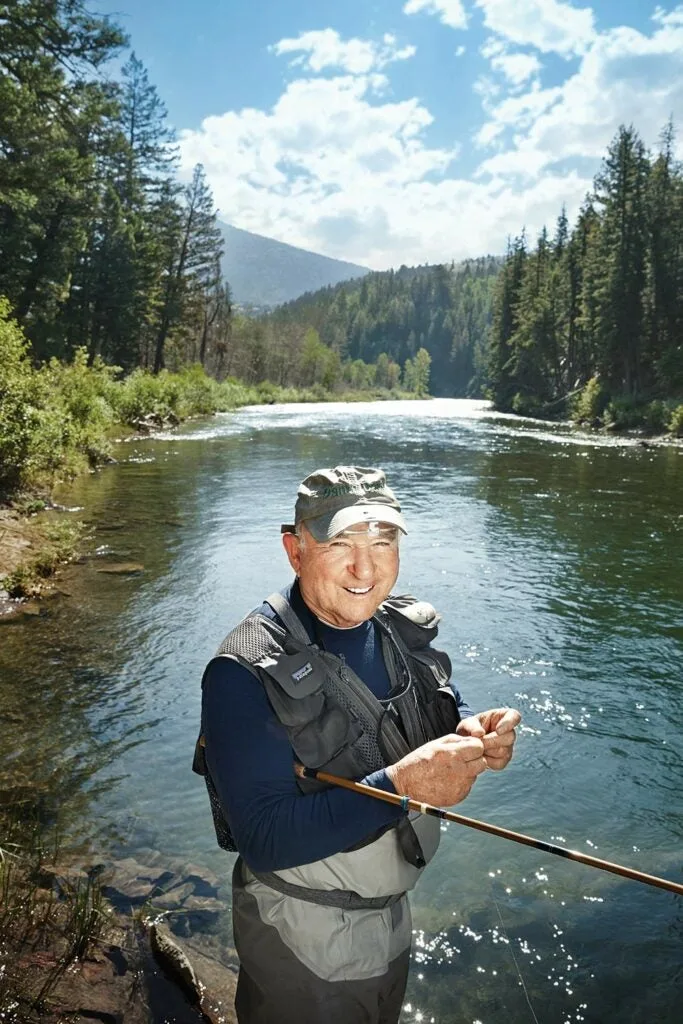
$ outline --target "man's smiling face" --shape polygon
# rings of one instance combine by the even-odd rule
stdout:
[[[338,535],[326,543],[318,543],[303,524],[300,528],[300,536],[291,533],[283,535],[283,542],[291,565],[298,576],[302,595],[307,606],[320,619],[338,628],[351,628],[370,618],[391,592],[398,576],[399,564],[399,530],[386,524],[363,523]]]

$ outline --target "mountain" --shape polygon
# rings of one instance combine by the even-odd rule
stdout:
[[[271,308],[294,299],[303,294],[369,274],[368,268],[321,255],[219,222],[225,244],[225,252],[222,263],[223,275],[229,281],[234,301],[242,307]]]

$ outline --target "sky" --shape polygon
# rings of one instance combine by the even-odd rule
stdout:
[[[683,158],[683,3],[634,0],[328,0],[101,0],[96,4],[124,28],[162,98],[179,139],[181,177],[188,180],[196,163],[204,166],[222,221],[284,242],[376,269],[464,259],[504,251],[508,239],[525,229],[532,240],[545,224],[552,231],[563,204],[573,221],[619,125],[632,123],[652,150],[671,115],[680,127],[677,155]]]

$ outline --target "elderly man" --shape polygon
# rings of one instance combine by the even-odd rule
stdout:
[[[389,804],[294,775],[295,762],[438,805],[452,805],[464,800],[485,768],[503,769],[511,758],[519,712],[504,708],[473,714],[450,681],[449,657],[432,647],[439,619],[432,607],[411,597],[390,598],[399,570],[399,537],[407,528],[397,500],[380,469],[341,466],[312,473],[299,487],[294,524],[282,527],[284,547],[297,579],[284,592],[273,594],[230,633],[203,675],[202,735],[194,767],[206,778],[220,844],[239,853],[233,876],[233,926],[240,965],[236,1004],[239,1024],[396,1024],[401,1010],[410,956],[411,922],[407,896],[439,845],[439,820],[409,813]]]

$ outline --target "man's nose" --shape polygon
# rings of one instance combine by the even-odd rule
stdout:
[[[351,567],[353,574],[359,579],[366,579],[373,575],[374,567],[371,553],[369,548],[365,546],[359,546],[354,548],[354,552]]]

